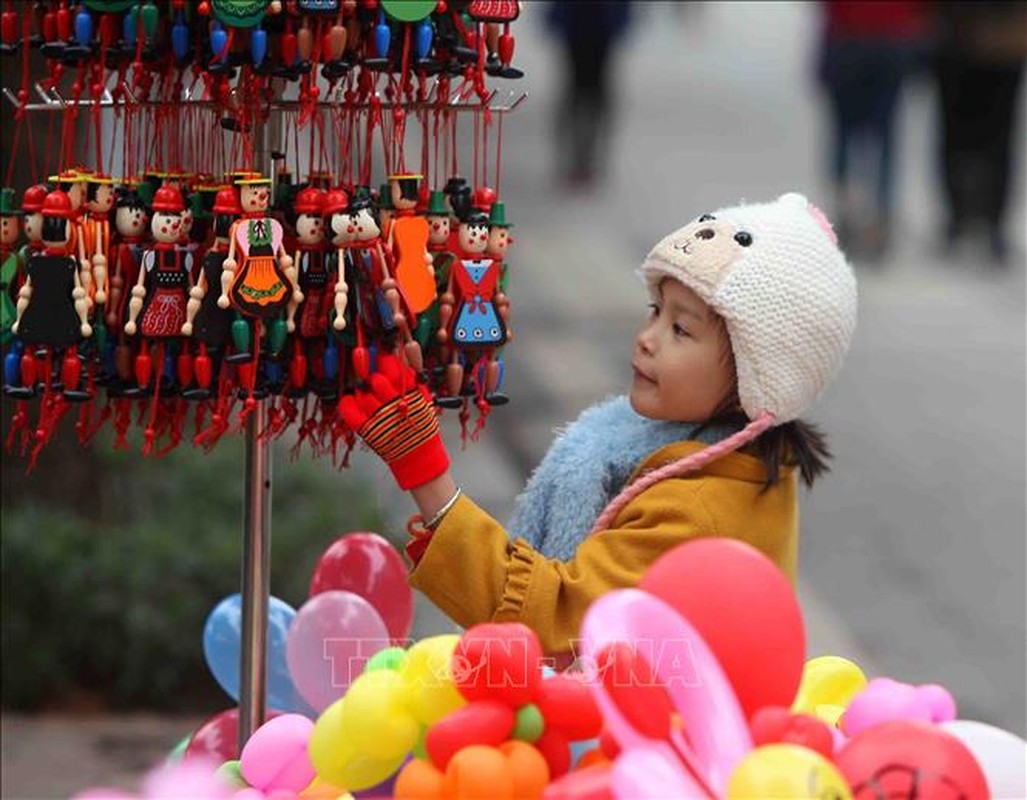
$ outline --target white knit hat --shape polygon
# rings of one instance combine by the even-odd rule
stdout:
[[[725,320],[736,366],[739,400],[750,422],[740,433],[645,475],[623,490],[606,508],[595,523],[594,532],[609,526],[629,500],[662,478],[683,475],[747,444],[769,428],[797,418],[814,402],[839,368],[855,330],[857,297],[855,279],[826,217],[801,194],[787,193],[770,203],[738,205],[705,214],[661,240],[650,252],[639,271],[655,297],[660,281],[667,276],[685,284]]]
[[[668,275],[686,285],[725,320],[735,359],[740,403],[748,417],[755,420],[761,412],[770,412],[778,425],[798,417],[813,403],[838,370],[856,327],[856,280],[824,215],[801,194],[789,193],[770,203],[738,205],[706,214],[662,239],[650,252],[640,270],[652,290]]]

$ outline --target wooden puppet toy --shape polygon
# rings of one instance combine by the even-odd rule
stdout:
[[[323,388],[318,394],[324,398],[336,395],[335,383],[341,384],[345,390],[356,378],[365,379],[370,371],[370,359],[366,342],[367,302],[370,280],[356,261],[363,256],[356,250],[358,227],[353,216],[351,198],[343,190],[333,190],[326,193],[323,209],[329,242],[326,266],[329,274],[330,312],[332,336],[328,338],[323,356],[323,364],[325,376]],[[342,343],[343,351],[340,358],[337,343]],[[355,375],[350,374],[350,364]],[[376,222],[373,230],[378,230]]]
[[[294,201],[295,227],[297,242],[294,260],[299,284],[303,297],[302,302],[290,302],[287,325],[289,331],[295,333],[295,347],[290,363],[290,382],[293,394],[298,396],[305,391],[308,369],[314,373],[319,385],[324,384],[325,376],[323,361],[325,342],[329,327],[329,312],[333,305],[334,288],[329,285],[330,279],[324,224],[325,191],[308,186],[298,192]]]
[[[262,176],[237,179],[242,214],[230,233],[229,252],[223,264],[221,295],[218,301],[220,308],[235,307],[244,317],[267,322],[270,354],[277,356],[285,342],[286,330],[284,317],[290,302],[302,302],[302,293],[297,282],[293,260],[283,247],[284,229],[269,213],[270,193],[270,179]],[[254,352],[259,350],[259,332],[254,338]]]
[[[109,296],[108,271],[110,237],[109,220],[115,199],[114,182],[110,177],[95,173],[90,173],[85,176],[85,188],[84,209],[81,222],[82,238],[80,257],[89,261],[92,277],[93,300],[96,305],[105,305]]]
[[[16,317],[15,295],[11,292],[16,292],[18,279],[21,272],[21,256],[16,246],[19,236],[19,222],[23,212],[15,207],[13,188],[5,187],[0,190],[0,346],[6,349],[13,336],[11,329]]]
[[[415,330],[415,337],[425,353],[431,350],[439,325],[439,299],[446,290],[450,265],[455,257],[449,246],[451,230],[450,221],[450,210],[447,206],[444,191],[433,191],[430,196],[426,216],[429,228],[428,252],[431,256],[437,297],[428,310],[419,316]]]
[[[78,342],[93,333],[88,320],[88,302],[75,256],[71,252],[72,222],[74,212],[67,194],[59,190],[47,194],[42,211],[44,217],[42,235],[45,248],[32,254],[27,265],[27,277],[19,292],[15,320],[11,330],[30,348],[45,348],[49,360],[55,350],[64,349],[65,355],[62,365],[62,383],[65,395],[70,399],[87,399],[76,395],[82,366],[76,351]],[[33,381],[22,380],[22,384],[31,395]],[[49,369],[43,373],[49,378]]]
[[[419,194],[419,185],[423,176],[415,174],[398,174],[390,176],[391,198],[396,213],[387,237],[388,249],[393,258],[393,274],[407,306],[414,315],[419,314],[429,308],[436,297],[436,287],[431,267],[432,257],[428,251],[429,229],[427,220],[416,212]]]
[[[197,281],[190,291],[186,319],[181,331],[183,336],[190,337],[198,343],[198,352],[195,358],[194,373],[197,387],[182,393],[188,399],[203,399],[209,395],[215,378],[220,372],[220,361],[231,341],[232,326],[237,313],[230,308],[224,309],[218,304],[224,262],[228,256],[230,231],[242,211],[236,190],[227,186],[219,189],[212,204],[214,241],[204,254]]]
[[[393,202],[391,185],[388,183],[383,183],[379,188],[377,209],[378,207],[379,224],[383,238],[386,242],[390,241],[392,226],[396,210]]]
[[[138,280],[140,265],[149,227],[148,212],[142,199],[132,186],[125,185],[116,193],[114,219],[114,234],[108,256],[109,287],[110,293],[105,307],[107,328],[115,334],[114,366],[122,388],[130,384],[133,376],[131,347],[125,333],[125,324],[128,318],[128,295],[125,290],[134,286]]]
[[[441,300],[439,341],[452,346],[453,350],[446,372],[447,396],[439,398],[439,404],[445,407],[460,407],[466,365],[477,366],[475,362],[481,361],[483,367],[493,362],[495,349],[506,342],[506,330],[495,303],[500,275],[500,264],[488,256],[489,218],[484,214],[474,209],[459,226],[460,251],[451,266],[447,289]],[[476,379],[474,393],[479,405],[486,400],[487,386],[480,386]]]
[[[81,282],[87,293],[90,305],[92,304],[93,283],[91,258],[87,256],[85,242],[84,205],[87,192],[86,178],[89,172],[81,169],[68,169],[48,178],[49,183],[68,196],[73,213],[69,220],[71,227],[71,245],[73,252],[78,254],[80,275]]]

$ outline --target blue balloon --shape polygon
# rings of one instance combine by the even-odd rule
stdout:
[[[238,702],[239,698],[242,633],[242,603],[240,593],[235,593],[225,598],[215,606],[206,619],[203,634],[203,650],[206,663],[217,682],[234,701]],[[267,708],[285,712],[293,712],[316,718],[317,714],[305,703],[296,690],[289,674],[286,658],[286,634],[297,611],[283,601],[271,595],[269,599],[267,639],[267,684],[265,702]]]

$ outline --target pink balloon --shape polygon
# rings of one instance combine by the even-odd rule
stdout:
[[[286,714],[267,722],[252,734],[243,749],[240,759],[240,768],[242,775],[251,786],[266,792],[280,789],[298,793],[308,786],[315,776],[315,770],[307,753],[307,746],[314,724],[310,719],[298,714]]]
[[[846,735],[851,737],[884,722],[901,720],[928,723],[939,723],[954,720],[956,713],[956,704],[951,694],[942,686],[935,684],[916,686],[885,678],[878,678],[873,680],[853,699],[840,720],[840,726]]]
[[[358,532],[344,535],[333,543],[323,554],[316,565],[311,579],[310,596],[333,590],[349,591],[366,599],[378,612],[385,623],[394,644],[405,645],[413,623],[414,607],[413,593],[407,582],[408,571],[399,553],[387,540],[375,533]]]
[[[609,731],[624,751],[644,751],[627,763],[660,764],[678,763],[677,751],[714,796],[723,796],[731,773],[753,747],[749,730],[737,698],[721,666],[702,637],[691,624],[664,601],[639,589],[624,589],[606,593],[587,610],[582,627],[583,653],[587,674]],[[671,732],[670,742],[655,740],[635,729],[604,686],[604,681],[596,673],[599,656],[607,646],[617,643],[627,643],[637,648],[667,692],[685,727],[685,737],[679,731]],[[664,790],[670,781],[662,765],[652,791]],[[675,779],[681,787],[696,781],[682,769]],[[645,785],[645,774],[633,771],[638,787]],[[629,687],[623,687],[618,694],[623,704]],[[629,781],[622,771],[621,781]]]
[[[286,644],[287,665],[295,686],[306,702],[320,713],[343,695],[350,684],[363,670],[367,660],[377,652],[390,645],[389,633],[379,614],[369,602],[358,595],[345,591],[327,591],[310,598],[298,611],[289,628]]]

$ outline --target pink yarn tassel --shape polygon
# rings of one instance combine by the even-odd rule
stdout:
[[[731,452],[735,451],[756,438],[775,424],[775,417],[769,412],[764,411],[739,432],[698,452],[691,454],[660,468],[647,473],[621,491],[605,508],[597,519],[590,533],[594,534],[608,528],[623,508],[634,498],[656,483],[667,478],[678,477],[700,469],[707,464]]]

